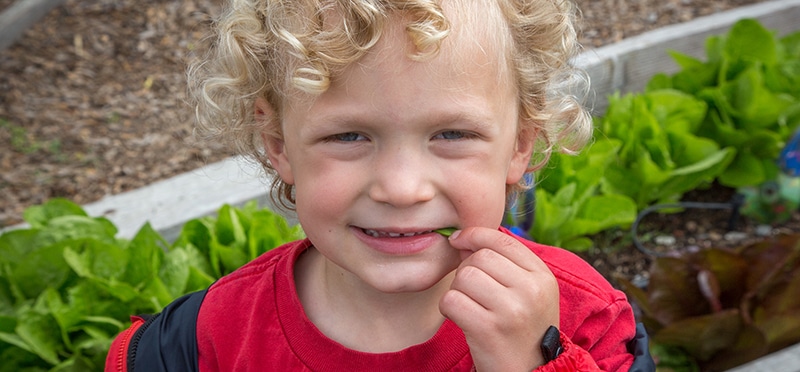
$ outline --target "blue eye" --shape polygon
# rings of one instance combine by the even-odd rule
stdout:
[[[451,140],[457,140],[467,138],[468,136],[465,132],[454,130],[447,130],[449,131],[444,131],[436,135],[434,138],[438,139]]]
[[[364,136],[358,133],[352,132],[348,132],[346,133],[342,133],[330,136],[329,140],[333,141],[344,142],[353,142],[363,140],[366,138]]]

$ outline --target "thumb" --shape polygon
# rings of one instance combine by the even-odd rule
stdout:
[[[470,249],[463,245],[455,244],[451,244],[451,247],[459,251],[459,257],[462,262],[474,253],[474,251]],[[456,230],[448,237],[448,241],[451,243],[455,242],[461,234],[463,230]]]

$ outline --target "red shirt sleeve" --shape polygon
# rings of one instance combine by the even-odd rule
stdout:
[[[563,352],[555,359],[550,362],[535,369],[535,372],[576,372],[574,371],[589,372],[602,371],[597,365],[590,354],[573,343],[562,332],[560,336]]]

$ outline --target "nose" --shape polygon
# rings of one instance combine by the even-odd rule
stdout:
[[[414,150],[407,147],[396,147],[381,152],[376,156],[373,169],[372,182],[369,189],[369,196],[374,201],[391,205],[397,208],[407,208],[431,200],[435,194],[435,186],[434,177],[437,171],[432,162],[425,155],[423,150]]]

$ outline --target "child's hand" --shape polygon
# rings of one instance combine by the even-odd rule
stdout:
[[[559,326],[559,293],[556,279],[541,259],[514,238],[499,231],[486,228],[468,228],[450,237],[450,244],[462,252],[462,262],[457,269],[451,288],[440,301],[440,312],[464,330],[477,371],[530,371],[544,363],[540,345],[543,336],[550,325]]]

